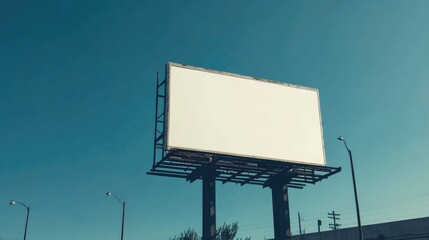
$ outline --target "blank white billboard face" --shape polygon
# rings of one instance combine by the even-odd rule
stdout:
[[[316,165],[326,165],[318,94],[318,90],[261,80],[257,80],[253,78],[169,63],[168,68],[168,87],[167,150],[175,149],[190,150],[239,156]]]

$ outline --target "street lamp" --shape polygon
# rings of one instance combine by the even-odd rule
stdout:
[[[349,155],[350,160],[351,168],[353,183],[355,200],[357,216],[358,225],[359,239],[359,240],[363,240],[363,235],[361,223],[359,207],[357,191],[355,178],[353,162],[352,155],[352,151],[349,149],[345,140],[341,135],[340,137],[336,138],[340,141],[343,141]]]
[[[125,207],[125,201],[121,201],[116,195],[110,192],[106,192],[106,195],[109,196],[114,196],[122,205],[122,221],[121,236],[121,240],[123,240],[124,232],[124,223]]]
[[[28,206],[20,202],[13,200],[11,200],[9,204],[12,206],[17,205],[15,204],[19,204],[25,207],[27,210],[26,222],[25,227],[24,236],[24,240],[26,240],[27,230],[29,216],[30,210],[30,206]]]

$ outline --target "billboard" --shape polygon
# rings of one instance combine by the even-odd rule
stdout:
[[[172,63],[167,63],[167,73],[166,146],[166,150],[190,150],[208,153],[229,155],[233,156],[326,166],[318,89],[310,88],[245,76]]]

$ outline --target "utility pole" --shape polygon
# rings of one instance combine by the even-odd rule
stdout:
[[[299,230],[300,236],[302,234],[301,225],[301,221],[300,214],[298,211],[298,216],[299,226]]]
[[[335,235],[336,233],[338,240],[339,238],[339,236],[338,231],[340,225],[341,227],[341,224],[339,224],[338,225],[337,220],[340,220],[339,216],[341,215],[334,212],[336,211],[332,211],[332,213],[328,213],[328,218],[333,219],[333,224],[329,224],[329,226],[334,232]]]
[[[339,216],[341,215],[334,212],[336,211],[332,211],[332,213],[328,213],[328,218],[333,219],[333,224],[329,224],[329,227],[334,230],[337,230],[340,225],[341,227],[341,224],[337,224],[336,221],[336,220],[340,220]]]

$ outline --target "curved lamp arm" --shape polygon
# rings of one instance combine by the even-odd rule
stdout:
[[[344,142],[346,148],[348,152],[351,152],[351,150],[349,149],[347,144],[345,140],[342,136],[339,136],[337,139],[343,142]]]
[[[19,204],[23,206],[28,210],[29,208],[30,207],[25,204],[14,200],[12,200],[8,203],[12,206],[13,206],[17,204]]]
[[[120,200],[118,196],[117,197],[114,193],[110,192],[106,192],[106,195],[109,196],[114,196],[123,206],[125,202]]]

